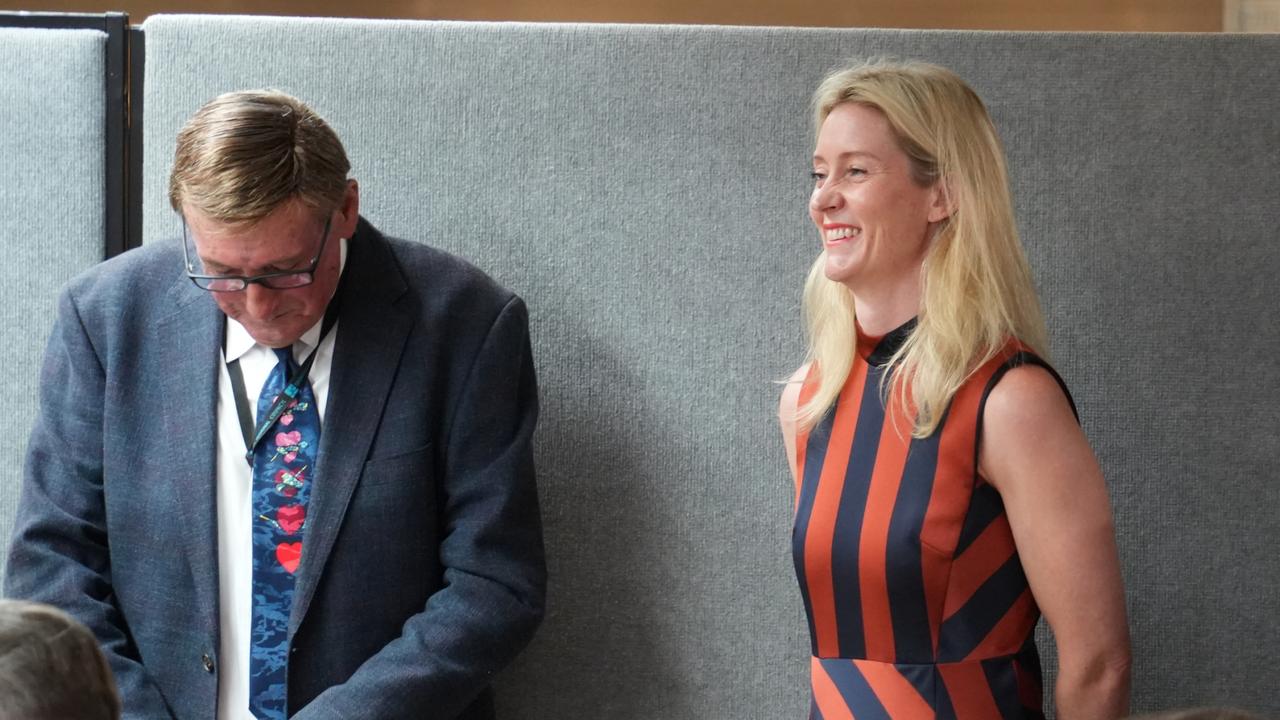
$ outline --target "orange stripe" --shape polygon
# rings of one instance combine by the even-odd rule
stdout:
[[[925,599],[929,614],[933,648],[936,653],[939,643],[938,630],[944,614],[944,604],[952,570],[952,558],[972,495],[975,474],[974,439],[977,405],[986,382],[971,382],[964,384],[953,400],[939,439],[938,456],[931,494],[920,533],[922,548],[922,570]]]
[[[814,699],[825,720],[853,720],[853,717],[843,697],[817,658],[811,658],[811,683]]]
[[[1033,630],[1038,617],[1038,609],[1030,592],[1027,588],[989,633],[965,659],[982,659],[1016,653]]]
[[[854,662],[891,718],[934,718],[934,711],[913,685],[891,664],[875,662]]]
[[[893,407],[899,401],[891,394],[872,472],[860,536],[859,569],[866,659],[884,662],[894,662],[896,654],[886,572],[888,532],[900,486],[910,441],[914,412]]]
[[[835,524],[840,504],[859,406],[866,377],[866,363],[856,361],[840,397],[809,521],[805,542],[805,567],[818,657],[839,657],[839,649],[831,559]]]
[[[1002,515],[992,521],[952,564],[950,588],[947,594],[943,615],[944,621],[962,608],[983,583],[1005,564],[1015,552],[1007,517]]]
[[[935,478],[934,490],[921,533],[921,539],[936,550],[949,555],[955,548],[977,475],[976,438],[979,405],[987,383],[998,367],[1013,353],[1022,348],[1020,344],[1012,341],[1004,350],[977,370],[961,387],[952,400],[939,443],[938,468],[947,476]]]
[[[997,368],[1009,355],[1023,346],[1013,341],[1003,351],[976,371],[961,387],[953,398],[939,439],[938,456],[931,494],[920,533],[922,545],[922,570],[925,599],[928,610],[933,647],[936,653],[939,644],[938,629],[943,619],[955,610],[947,610],[948,586],[952,579],[952,559],[977,480],[976,435],[979,405],[987,383]],[[964,591],[963,601],[970,597],[975,588]]]
[[[1002,717],[980,663],[940,664],[938,669],[951,700],[957,720],[990,720]]]

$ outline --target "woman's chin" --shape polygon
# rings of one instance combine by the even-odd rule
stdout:
[[[854,278],[857,268],[857,264],[845,258],[833,258],[829,256],[824,268],[824,273],[827,278],[834,282],[847,283]]]

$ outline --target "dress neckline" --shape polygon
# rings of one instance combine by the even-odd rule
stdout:
[[[898,327],[881,336],[875,336],[867,334],[855,322],[857,334],[857,354],[870,364],[879,366],[886,364],[889,360],[902,346],[914,330],[917,324],[917,318],[913,317]]]

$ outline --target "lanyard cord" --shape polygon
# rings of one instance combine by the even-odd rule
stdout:
[[[336,322],[338,314],[338,292],[335,292],[325,314],[320,335],[315,348],[293,373],[286,386],[254,428],[242,371],[238,359],[227,364],[240,425],[246,448],[245,460],[252,467],[254,450],[294,399],[308,379],[309,372],[322,343]]]

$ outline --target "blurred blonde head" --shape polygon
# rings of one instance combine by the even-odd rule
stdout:
[[[111,670],[94,636],[89,629],[60,610],[40,603],[0,599],[0,720],[116,720],[121,715],[121,703]]]
[[[1029,268],[1017,234],[1002,146],[983,102],[965,82],[950,70],[926,63],[873,60],[828,75],[813,95],[815,134],[834,108],[849,102],[874,108],[886,117],[899,147],[910,158],[913,181],[925,187],[942,182],[951,214],[936,227],[921,269],[922,288],[917,327],[891,360],[898,409],[915,414],[914,436],[925,437],[934,432],[951,398],[969,375],[998,352],[1010,338],[1017,338],[1039,354],[1046,354],[1046,331]],[[856,345],[855,309],[850,289],[825,277],[825,250],[812,265],[803,294],[809,341],[808,359],[817,375],[817,391],[800,409],[800,424],[807,428],[819,421],[835,401],[851,369]]]

